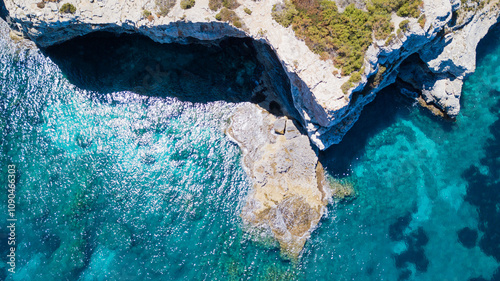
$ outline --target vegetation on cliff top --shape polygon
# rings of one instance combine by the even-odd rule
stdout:
[[[335,2],[326,0],[285,0],[283,5],[274,5],[272,15],[277,22],[286,27],[291,25],[297,37],[303,40],[312,51],[320,55],[324,59],[331,59],[337,67],[341,69],[343,75],[351,75],[356,72],[355,78],[362,78],[359,74],[363,65],[365,52],[374,39],[378,40],[385,40],[394,31],[394,27],[391,23],[391,12],[403,17],[420,17],[420,9],[423,4],[422,0],[413,1],[407,0],[366,0],[366,10],[357,9],[353,4],[346,7],[342,13],[339,12]],[[350,84],[345,87],[352,85],[358,79],[350,79]]]
[[[155,4],[157,8],[159,11],[157,16],[166,16],[171,9],[172,9],[176,2],[176,0],[155,0]]]
[[[500,2],[493,4],[496,1],[486,0],[461,0],[461,4],[459,9],[453,12],[453,16],[455,20],[455,25],[462,25],[467,19],[472,14],[470,13],[475,14],[477,11],[482,9],[487,5],[491,3],[496,6],[500,8]]]
[[[61,1],[59,0],[42,0],[41,2],[37,3],[37,7],[41,9],[45,7],[45,3],[50,2],[58,3]]]
[[[180,5],[182,9],[188,9],[192,8],[195,4],[195,0],[181,0]]]
[[[242,23],[240,18],[238,17],[234,11],[228,9],[228,8],[225,7],[220,10],[220,11],[215,17],[217,20],[222,21],[229,22],[235,26],[235,27],[240,28],[242,27]]]
[[[152,14],[149,10],[144,9],[142,14],[145,19],[146,17],[149,21],[153,21],[154,20],[154,16]]]
[[[59,13],[69,13],[74,14],[76,11],[76,7],[73,5],[69,3],[66,3],[62,5],[59,11],[61,12]]]
[[[153,14],[148,10],[144,9],[142,14],[143,16],[143,17],[147,18]]]
[[[216,11],[223,7],[233,10],[241,5],[236,1],[238,0],[209,0],[209,8],[214,11]]]

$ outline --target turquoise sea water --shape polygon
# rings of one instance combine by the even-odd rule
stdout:
[[[499,156],[500,33],[497,29],[481,46],[477,71],[465,82],[461,113],[455,122],[444,121],[432,116],[399,94],[397,88],[386,89],[363,113],[359,121],[340,144],[319,155],[330,174],[354,182],[358,193],[355,199],[330,205],[327,214],[306,244],[302,258],[297,265],[280,258],[278,249],[256,243],[243,231],[239,214],[250,185],[241,165],[239,148],[224,136],[227,120],[238,104],[213,100],[193,103],[168,97],[171,93],[149,96],[126,92],[84,90],[71,83],[55,63],[37,50],[15,47],[8,39],[0,38],[1,185],[7,186],[7,165],[15,164],[17,179],[17,261],[15,274],[7,273],[7,199],[0,201],[0,266],[0,279],[15,280],[458,280],[500,280],[500,223]],[[179,97],[190,96],[192,87],[171,88]],[[214,94],[208,86],[201,89]],[[244,66],[253,65],[245,60]]]

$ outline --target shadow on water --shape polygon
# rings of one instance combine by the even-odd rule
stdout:
[[[9,15],[8,11],[5,6],[4,0],[0,0],[0,18],[3,18],[1,19],[6,20],[8,15]]]
[[[339,177],[349,175],[352,162],[363,154],[368,140],[382,130],[394,123],[398,116],[404,116],[409,114],[414,101],[402,95],[396,85],[391,85],[380,92],[373,102],[365,106],[359,119],[353,127],[344,137],[341,143],[332,146],[326,150],[320,153],[320,159],[327,170],[333,175]]]
[[[202,44],[192,38],[193,43],[188,45],[175,43],[165,44],[157,43],[142,35],[118,34],[106,32],[96,32],[46,48],[43,52],[56,63],[71,83],[83,89],[94,91],[98,97],[103,97],[108,93],[119,91],[131,91],[142,95],[160,97],[175,97],[183,101],[202,103],[217,101],[257,103],[275,115],[287,114],[282,105],[288,109],[287,101],[283,101],[280,94],[267,87],[263,81],[263,76],[267,70],[265,66],[258,60],[254,44],[263,44],[248,38],[226,38],[212,44]],[[280,89],[286,97],[291,97],[289,90]],[[274,79],[286,79],[285,72],[281,74]],[[288,81],[283,81],[281,85],[286,85]]]
[[[491,27],[487,34],[479,43],[476,49],[476,63],[477,65],[481,64],[485,57],[496,49],[500,40],[499,41],[500,35],[500,22],[497,22],[496,24]]]
[[[333,175],[341,177],[349,174],[351,165],[355,160],[363,154],[368,140],[382,130],[394,123],[397,117],[408,115],[414,109],[410,109],[414,101],[401,95],[398,86],[393,84],[380,92],[372,103],[368,104],[364,109],[359,119],[353,127],[344,137],[341,143],[332,146],[326,150],[320,153],[320,159],[327,170]],[[495,50],[500,42],[500,22],[493,26],[485,37],[478,43],[476,60],[477,64],[481,64],[486,55]],[[416,125],[424,132],[432,136],[436,131],[430,126],[425,126],[430,122],[437,122],[443,131],[449,131],[455,126],[453,122],[445,121],[441,118],[433,115],[424,109],[419,109],[421,113],[417,118],[419,119]],[[464,108],[468,105],[463,103],[463,99],[461,99],[461,107]]]

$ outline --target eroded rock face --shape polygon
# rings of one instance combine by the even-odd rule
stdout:
[[[281,26],[271,18],[272,6],[282,0],[261,1],[239,0],[240,6],[234,10],[244,26],[240,28],[215,20],[216,12],[208,9],[208,0],[197,0],[193,8],[186,10],[180,9],[179,0],[166,16],[157,17],[158,8],[153,0],[101,0],[97,1],[83,0],[66,0],[59,3],[47,2],[42,9],[36,4],[41,0],[2,0],[7,8],[9,22],[42,47],[62,42],[98,30],[104,30],[119,33],[140,33],[158,42],[165,43],[175,42],[190,43],[192,38],[209,43],[225,37],[250,37],[268,44],[276,54],[290,82],[290,89],[294,105],[300,115],[298,120],[306,130],[312,142],[322,150],[340,141],[357,120],[364,105],[372,101],[378,91],[396,80],[401,62],[413,54],[418,54],[433,78],[415,82],[425,101],[443,110],[451,117],[457,116],[460,108],[459,102],[462,80],[475,69],[475,50],[478,42],[499,19],[499,0],[482,1],[484,5],[478,6],[477,1],[438,0],[424,0],[422,11],[426,18],[425,25],[420,25],[416,19],[410,18],[409,29],[387,44],[382,40],[373,43],[367,51],[364,64],[364,72],[361,81],[345,94],[340,87],[350,78],[333,74],[338,72],[331,61],[324,61],[310,50],[303,41],[296,38],[292,29]],[[75,14],[63,14],[58,11],[63,3],[72,3],[76,8]],[[382,69],[386,69],[375,85],[368,80]],[[393,22],[396,28],[403,19],[393,15]],[[145,10],[151,11],[153,16],[149,18],[143,15]],[[453,12],[460,13],[459,22],[455,22]],[[245,7],[252,10],[251,16],[244,12]],[[475,9],[460,9],[464,4]]]
[[[278,118],[253,104],[244,104],[232,117],[231,126],[227,131],[228,135],[238,143],[243,152],[243,163],[253,182],[253,186],[241,215],[245,223],[249,224],[254,228],[260,228],[273,236],[278,240],[284,256],[293,259],[297,259],[306,241],[326,210],[326,206],[331,195],[326,185],[323,169],[306,135],[301,134],[291,120],[284,117]],[[257,135],[254,128],[258,128]]]

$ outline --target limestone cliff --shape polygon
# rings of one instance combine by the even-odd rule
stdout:
[[[376,41],[370,46],[365,58],[362,80],[345,94],[340,87],[350,78],[338,75],[332,62],[322,60],[308,48],[304,42],[296,38],[292,29],[281,26],[271,18],[272,6],[282,0],[259,1],[239,0],[240,5],[234,10],[239,22],[233,22],[238,28],[228,22],[216,21],[217,12],[210,9],[208,0],[196,0],[194,7],[186,10],[182,9],[178,1],[169,10],[160,5],[170,1],[150,0],[64,0],[60,2],[35,0],[2,0],[8,12],[7,18],[11,25],[22,31],[25,35],[42,47],[58,43],[99,30],[105,30],[118,33],[138,33],[143,34],[158,42],[167,43],[172,42],[189,43],[195,40],[210,42],[226,37],[250,37],[268,44],[277,55],[289,79],[294,104],[300,115],[299,119],[314,144],[321,149],[339,142],[357,119],[363,107],[372,100],[380,89],[394,82],[398,78],[411,84],[416,91],[420,92],[425,101],[438,107],[451,117],[458,115],[460,94],[463,79],[475,69],[475,50],[478,42],[497,21],[499,16],[498,0],[487,1],[425,0],[422,11],[427,19],[422,27],[415,19],[410,19],[409,28],[389,43]],[[418,54],[419,63],[401,65],[411,54]],[[60,8],[67,3],[72,4],[76,10],[72,13],[61,13]],[[396,27],[403,19],[393,14],[392,20]],[[377,84],[369,81],[378,74]],[[423,71],[426,75],[412,75]]]

